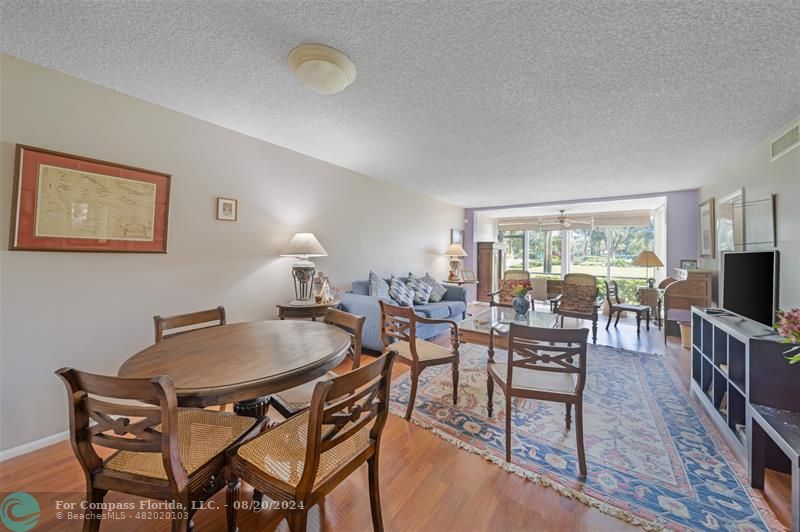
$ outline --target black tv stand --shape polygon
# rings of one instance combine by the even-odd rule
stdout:
[[[783,353],[790,347],[781,343],[782,337],[769,327],[729,311],[718,313],[718,309],[702,309],[694,307],[692,311],[692,354],[691,389],[732,450],[743,463],[747,464],[747,436],[749,428],[746,417],[747,407],[752,403],[800,413],[800,395],[797,391],[800,380],[800,365],[790,366]],[[768,463],[779,463],[777,456],[775,461],[768,459]]]

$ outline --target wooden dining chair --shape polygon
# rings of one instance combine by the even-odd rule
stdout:
[[[227,448],[259,432],[266,420],[201,409],[178,408],[176,395],[172,380],[167,376],[137,379],[96,375],[69,368],[62,368],[56,372],[67,388],[70,424],[69,430],[72,447],[86,477],[87,507],[84,511],[83,531],[99,530],[103,512],[88,508],[88,504],[99,506],[107,492],[111,490],[153,499],[173,501],[176,506],[172,522],[172,531],[185,531],[191,528],[191,518],[199,503],[211,497],[223,487]],[[95,451],[94,445],[117,450],[108,458],[102,460]],[[159,406],[117,403],[113,400],[138,401]]]
[[[424,318],[416,314],[412,308],[393,305],[380,300],[383,353],[396,349],[399,361],[411,366],[411,389],[405,416],[405,420],[410,420],[414,405],[420,374],[425,368],[438,365],[452,364],[453,403],[457,404],[458,397],[459,363],[459,339],[458,326],[455,321],[449,320]],[[416,323],[435,324],[446,324],[450,326],[450,349],[416,337]]]
[[[337,376],[337,372],[329,371],[323,376],[317,379],[275,395],[271,396],[270,403],[283,417],[288,419],[309,407],[314,389],[317,383],[323,380],[329,380]],[[324,319],[325,323],[338,327],[348,333],[351,338],[351,344],[346,355],[352,359],[352,370],[359,368],[361,357],[361,342],[363,329],[366,318],[335,309],[327,309]]]
[[[153,317],[155,328],[155,343],[158,343],[165,339],[181,334],[208,327],[226,325],[226,314],[223,305],[212,309],[183,314],[164,317],[157,315]],[[196,327],[167,334],[166,335],[165,331],[199,325],[210,324],[203,327]]]
[[[606,298],[609,312],[608,319],[605,329],[608,330],[613,317],[616,313],[616,319],[613,326],[616,328],[618,324],[620,316],[622,312],[631,312],[636,314],[637,328],[637,336],[640,336],[640,328],[642,317],[646,322],[646,329],[650,331],[650,306],[641,304],[628,304],[620,302],[618,284],[616,280],[609,281],[604,279],[606,290]]]
[[[506,362],[496,362],[490,358],[487,367],[488,417],[493,416],[493,395],[495,383],[505,395],[506,461],[511,462],[512,397],[519,397],[564,403],[566,408],[565,420],[567,429],[571,428],[572,405],[575,409],[575,425],[580,474],[586,477],[586,465],[583,435],[583,394],[586,378],[586,361],[588,329],[554,329],[530,327],[511,323],[508,336],[508,358]]]
[[[375,531],[383,531],[379,485],[379,453],[381,437],[388,413],[392,365],[397,353],[391,351],[369,364],[335,378],[318,382],[314,388],[310,408],[251,440],[228,451],[229,460],[227,505],[229,530],[235,530],[240,478],[288,509],[287,521],[292,532],[305,531],[308,511],[366,461],[368,465],[369,490],[373,527]]]
[[[590,320],[592,324],[592,342],[597,344],[597,332],[598,312],[602,305],[598,298],[597,277],[593,275],[580,273],[570,273],[564,275],[562,294],[553,300],[554,304],[554,311],[560,318],[561,327],[563,328],[564,317],[570,317],[579,319]]]

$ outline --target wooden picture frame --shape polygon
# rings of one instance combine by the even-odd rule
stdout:
[[[462,281],[469,282],[476,282],[477,278],[474,269],[461,269],[461,277]]]
[[[238,221],[238,200],[230,198],[217,197],[217,210],[216,219],[222,221],[229,221],[234,222]]]
[[[167,253],[168,219],[171,175],[164,173],[25,145],[17,144],[12,197],[9,250],[20,251],[107,252]]]
[[[681,259],[680,262],[680,269],[698,269],[698,263],[697,259]]]
[[[698,233],[699,254],[701,258],[714,258],[716,253],[716,240],[715,207],[715,202],[714,198],[709,198],[698,206],[699,223],[698,226]]]

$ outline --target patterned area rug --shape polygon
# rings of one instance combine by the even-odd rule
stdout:
[[[508,470],[647,530],[762,530],[782,528],[762,497],[747,486],[743,468],[715,438],[689,403],[683,388],[677,385],[662,356],[589,345],[587,384],[584,397],[584,427],[588,474],[584,482],[578,475],[575,432],[565,430],[563,404],[517,399],[513,409],[512,464],[504,462],[505,413],[503,391],[494,388],[494,418],[487,418],[486,349],[473,345],[461,345],[459,404],[453,407],[450,366],[428,368],[422,373],[412,420],[460,448],[476,453]],[[411,384],[407,373],[393,381],[391,412],[403,417]],[[507,358],[505,351],[497,351],[495,358],[500,362]]]

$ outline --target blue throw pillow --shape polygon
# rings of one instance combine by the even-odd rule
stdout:
[[[421,280],[427,284],[432,287],[431,293],[429,299],[432,302],[438,302],[442,300],[448,289],[432,276],[426,272],[426,274]]]
[[[393,299],[398,302],[398,305],[412,307],[414,300],[414,290],[405,285],[399,278],[392,278],[389,288],[389,296]]]
[[[408,279],[406,285],[414,291],[414,296],[413,300],[415,304],[427,304],[429,301],[432,287],[424,282],[423,280],[414,276],[413,274],[409,273]]]
[[[390,292],[390,286],[385,280],[370,270],[369,277],[369,295],[381,299],[387,300],[391,299]]]

